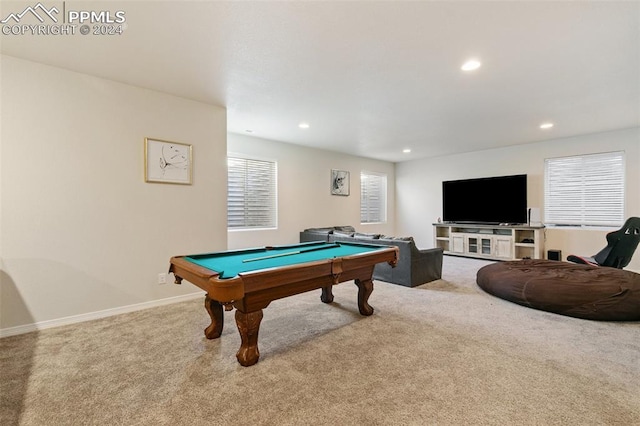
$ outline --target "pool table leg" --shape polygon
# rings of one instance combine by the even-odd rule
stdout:
[[[332,292],[332,286],[327,286],[329,287],[322,287],[321,301],[325,303],[332,303],[334,299],[334,296]]]
[[[210,317],[212,322],[204,331],[205,335],[208,339],[214,339],[219,338],[223,330],[224,322],[223,309],[221,304],[217,301],[210,298],[208,293],[205,298],[205,308],[208,313]]]
[[[368,303],[369,297],[373,291],[373,283],[371,279],[361,280],[356,278],[355,283],[358,288],[358,307],[361,315],[368,316],[373,314],[374,310]]]
[[[235,316],[236,322],[241,338],[241,346],[236,355],[238,362],[243,366],[250,366],[256,364],[259,358],[258,341],[258,336],[260,324],[263,317],[263,312],[262,310],[246,313],[236,309]]]

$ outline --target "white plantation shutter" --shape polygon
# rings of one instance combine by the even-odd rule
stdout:
[[[621,226],[624,220],[624,152],[611,152],[579,156],[545,159],[545,187],[544,194],[545,204],[544,208],[546,224],[555,225],[594,226]]]
[[[277,224],[277,166],[275,162],[232,157],[228,157],[227,208],[229,229],[264,228],[275,228]]]
[[[361,223],[373,223],[386,222],[386,205],[387,179],[387,175],[367,172],[361,172]]]

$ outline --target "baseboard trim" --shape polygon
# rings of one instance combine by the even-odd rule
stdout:
[[[146,302],[114,308],[50,320],[43,321],[24,325],[0,329],[0,338],[18,335],[36,331],[98,319],[132,312],[157,307],[199,298],[203,296],[204,292],[197,292],[184,295],[167,298]]]

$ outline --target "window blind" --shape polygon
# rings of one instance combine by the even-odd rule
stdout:
[[[361,172],[361,223],[373,223],[386,222],[386,205],[387,179],[386,175],[382,174],[366,172]]]
[[[624,152],[610,152],[606,153],[545,159],[545,180],[544,199],[545,223],[552,225],[593,226],[620,226],[624,220]]]
[[[228,229],[256,228],[275,228],[277,224],[277,166],[276,162],[233,157],[228,157],[227,210]]]

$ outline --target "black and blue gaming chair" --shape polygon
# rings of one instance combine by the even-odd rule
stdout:
[[[625,223],[621,229],[607,234],[606,237],[608,243],[606,247],[592,257],[584,257],[573,255],[568,256],[567,260],[574,263],[588,264],[596,266],[603,266],[621,269],[629,264],[636,249],[640,241],[640,218],[636,217],[631,217]]]

